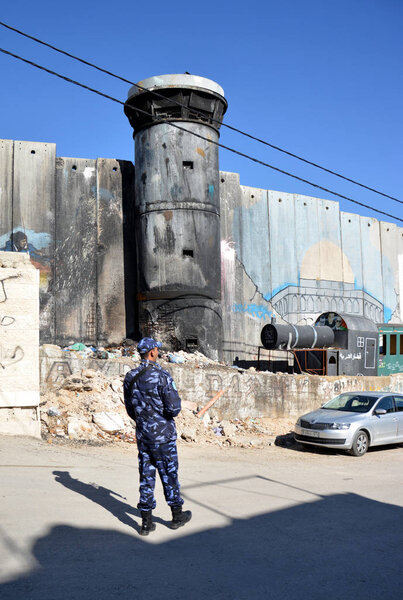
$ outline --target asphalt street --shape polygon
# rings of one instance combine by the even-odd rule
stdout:
[[[295,599],[326,600],[364,599],[401,600],[403,584],[403,446],[372,449],[361,459],[328,450],[309,451],[272,447],[266,450],[179,446],[180,476],[186,508],[192,510],[194,517],[188,525],[176,531],[169,530],[170,511],[164,502],[161,485],[157,482],[156,531],[145,538],[138,535],[140,517],[136,508],[138,484],[136,447],[120,444],[98,447],[81,445],[48,443],[30,438],[0,437],[0,597],[4,600],[39,600],[124,598],[214,600]]]

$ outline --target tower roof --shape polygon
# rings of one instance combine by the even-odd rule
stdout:
[[[203,90],[217,94],[224,97],[224,91],[222,87],[215,82],[209,79],[200,76],[187,74],[164,74],[166,75],[154,76],[140,81],[136,84],[149,91],[170,88],[183,88]],[[134,96],[144,93],[145,90],[140,89],[135,85],[130,88],[128,94],[128,100]]]

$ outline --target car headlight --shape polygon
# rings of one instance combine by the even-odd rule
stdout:
[[[296,422],[296,425],[299,426],[301,425],[301,418],[298,418]]]
[[[350,428],[350,424],[344,423],[332,423],[329,429],[338,430],[346,430]]]

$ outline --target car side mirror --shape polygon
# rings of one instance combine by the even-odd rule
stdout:
[[[377,415],[380,415],[387,414],[387,411],[385,409],[381,409],[381,408],[379,409],[375,409],[374,413]]]

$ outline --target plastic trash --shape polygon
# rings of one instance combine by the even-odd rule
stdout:
[[[184,358],[181,356],[170,353],[168,353],[168,361],[174,363],[181,364],[185,362]]]
[[[50,416],[60,416],[61,413],[60,412],[58,409],[53,407],[49,407],[47,414]]]
[[[70,350],[77,351],[84,351],[87,349],[85,345],[82,343],[76,343],[71,345],[67,348]]]

